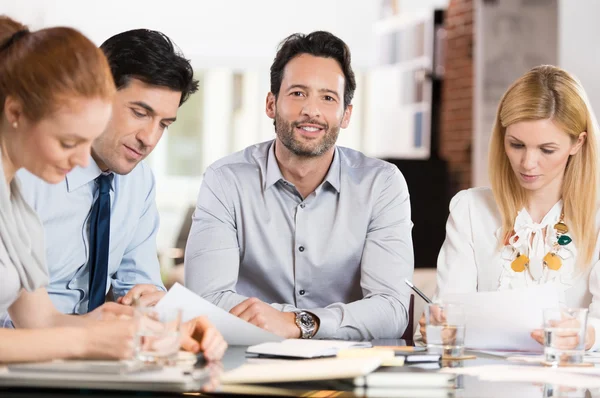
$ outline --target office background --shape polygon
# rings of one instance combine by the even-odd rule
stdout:
[[[177,123],[167,132],[149,159],[158,180],[157,200],[161,216],[158,247],[165,278],[172,280],[181,276],[180,268],[173,266],[181,261],[187,221],[196,198],[204,169],[215,160],[246,146],[275,137],[271,120],[264,114],[264,103],[269,87],[269,68],[279,42],[291,33],[328,30],[342,38],[351,48],[357,84],[351,127],[341,132],[338,143],[396,163],[405,175],[412,195],[416,267],[434,267],[436,256],[443,239],[448,200],[460,189],[487,184],[486,163],[487,142],[497,101],[510,82],[536,64],[552,62],[580,77],[596,112],[600,107],[600,55],[598,49],[600,1],[594,0],[307,0],[300,2],[273,0],[169,0],[114,0],[92,1],[64,0],[0,0],[0,11],[36,29],[48,26],[67,25],[77,28],[98,44],[117,32],[143,27],[162,31],[170,37],[192,61],[201,88],[180,110]]]

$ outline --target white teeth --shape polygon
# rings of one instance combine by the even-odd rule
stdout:
[[[321,130],[318,128],[310,127],[306,127],[304,126],[300,128],[302,129],[309,132],[315,132]]]

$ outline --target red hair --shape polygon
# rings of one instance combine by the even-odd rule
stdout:
[[[23,113],[30,121],[35,122],[52,113],[58,108],[79,97],[90,99],[105,99],[111,101],[116,89],[108,63],[102,51],[80,32],[71,28],[61,27],[49,28],[31,32],[23,25],[6,16],[0,16],[0,116],[3,111],[5,100],[9,96],[19,100],[23,105]]]

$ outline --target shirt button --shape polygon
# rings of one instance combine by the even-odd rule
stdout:
[[[303,203],[301,204],[300,205],[301,208],[305,208],[305,204]]]
[[[300,246],[299,249],[300,252],[303,252],[305,250],[304,246]]]
[[[304,295],[305,294],[305,290],[300,290],[299,293],[300,295]]]

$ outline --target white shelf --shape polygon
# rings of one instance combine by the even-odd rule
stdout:
[[[417,12],[413,13],[401,13],[376,22],[373,27],[374,34],[383,35],[403,29],[415,24],[420,23],[431,18],[431,12]]]
[[[422,57],[414,58],[408,61],[403,61],[394,63],[382,64],[373,67],[372,69],[376,70],[381,69],[388,68],[392,68],[397,71],[403,71],[416,69],[420,68],[424,68],[428,70],[431,68],[432,63],[432,59],[427,56],[420,56]]]

